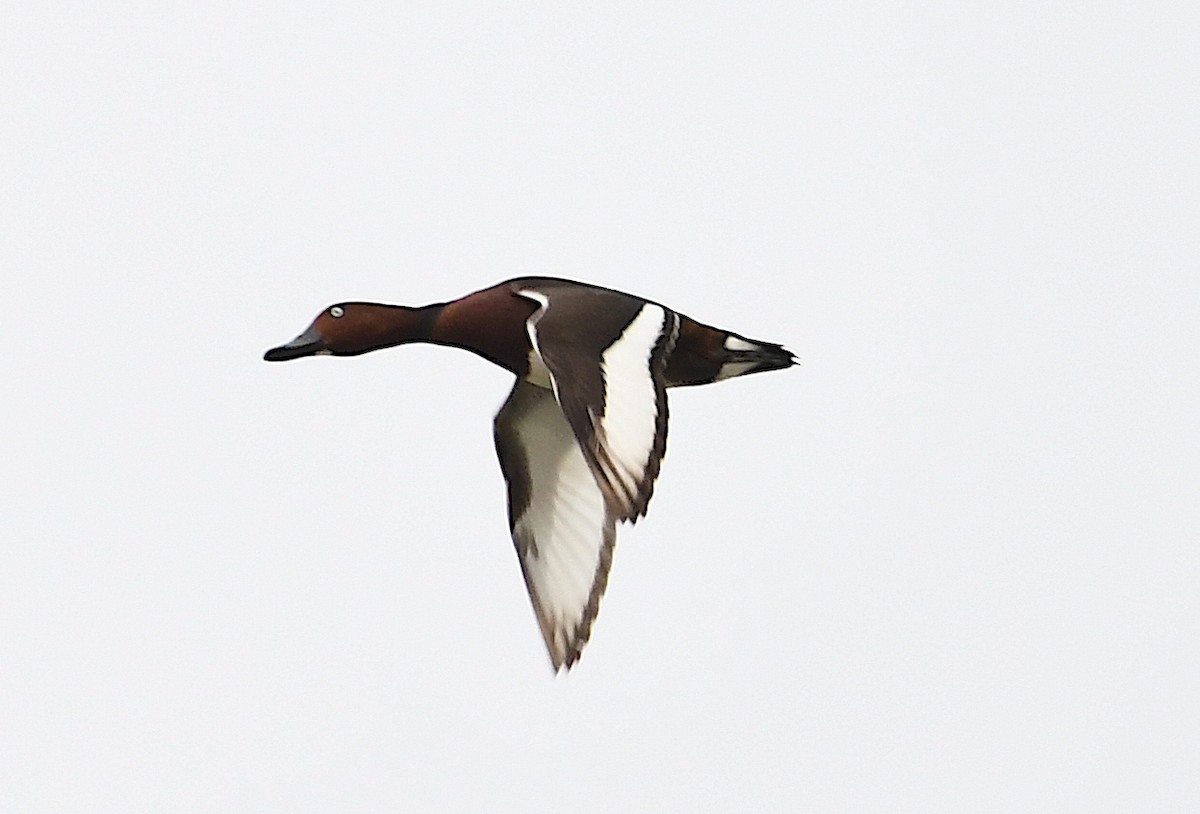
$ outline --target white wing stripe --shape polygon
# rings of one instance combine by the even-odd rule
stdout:
[[[610,455],[613,473],[630,497],[636,494],[654,446],[658,406],[654,383],[650,369],[650,356],[664,329],[668,313],[660,306],[647,302],[620,336],[603,354],[602,365],[605,381],[605,412],[599,424]]]

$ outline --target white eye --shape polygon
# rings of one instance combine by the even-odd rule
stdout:
[[[334,306],[330,308],[330,313],[332,317],[338,318],[344,316],[344,309],[339,306]]]

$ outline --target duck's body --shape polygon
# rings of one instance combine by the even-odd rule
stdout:
[[[617,521],[634,521],[645,514],[665,449],[668,414],[665,387],[702,384],[749,373],[785,368],[795,363],[794,357],[779,345],[752,340],[698,322],[645,299],[596,286],[553,278],[522,278],[502,283],[451,302],[417,308],[366,303],[345,303],[329,307],[294,341],[265,353],[269,362],[311,355],[354,355],[410,342],[425,342],[465,348],[516,374],[516,384],[494,421],[495,444],[509,491],[509,520],[526,583],[555,670],[573,665],[587,641],[608,576]]]

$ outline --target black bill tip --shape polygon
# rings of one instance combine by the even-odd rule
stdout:
[[[284,361],[318,354],[328,351],[328,346],[324,337],[315,328],[311,327],[288,343],[266,351],[263,357],[265,361]]]

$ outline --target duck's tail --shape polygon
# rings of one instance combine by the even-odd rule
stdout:
[[[796,357],[781,345],[750,339],[728,331],[722,345],[724,353],[719,370],[713,381],[717,381],[748,374],[787,368],[798,363]]]

